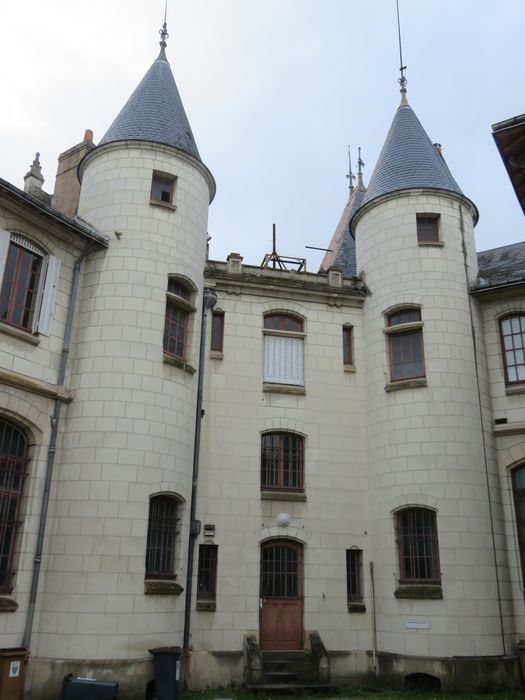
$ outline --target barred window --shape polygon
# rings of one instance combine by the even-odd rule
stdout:
[[[200,544],[199,549],[197,595],[197,600],[215,600],[216,596],[217,561],[218,545]]]
[[[27,441],[25,435],[12,425],[4,421],[0,421],[0,593],[10,593],[13,587],[14,567],[14,556],[20,519],[20,507],[24,484],[27,474]]]
[[[146,556],[146,578],[174,578],[174,566],[177,513],[177,504],[173,497],[165,495],[159,495],[150,498]]]
[[[400,583],[416,584],[421,583],[440,583],[439,555],[436,519],[436,513],[432,510],[418,507],[404,509],[396,513],[396,529],[399,557]]]
[[[346,552],[347,589],[347,599],[349,603],[354,602],[361,602],[363,598],[362,567],[362,549],[348,549]]]
[[[439,215],[433,214],[417,214],[416,219],[417,237],[418,243],[434,243],[439,241],[439,223],[440,219]]]
[[[262,435],[261,452],[261,489],[268,489],[302,491],[304,487],[304,437],[293,433],[279,432],[272,432]]]

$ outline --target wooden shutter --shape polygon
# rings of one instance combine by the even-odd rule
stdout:
[[[59,277],[60,267],[60,260],[54,256],[47,256],[47,268],[45,274],[45,280],[42,292],[41,302],[36,324],[34,331],[46,336],[50,335],[51,324],[55,303]]]
[[[298,338],[282,336],[264,335],[264,382],[279,383],[294,385],[303,385],[304,381],[303,338]]]
[[[0,286],[2,281],[6,263],[9,249],[10,241],[11,237],[9,232],[0,228]]]

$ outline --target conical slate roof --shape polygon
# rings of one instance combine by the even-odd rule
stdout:
[[[200,156],[163,46],[160,53],[122,109],[100,142],[100,145],[123,140],[145,140],[173,146],[200,160]]]
[[[360,173],[357,185],[352,191],[329,245],[329,251],[327,251],[320,266],[320,271],[327,271],[332,265],[340,268],[344,277],[355,277],[357,273],[355,240],[351,233],[349,225],[351,219],[362,203],[366,190]]]
[[[397,110],[371,178],[363,201],[363,205],[381,196],[395,191],[407,189],[432,188],[450,191],[461,194],[461,190],[451,174],[443,158],[436,150],[417,117],[404,96]]]

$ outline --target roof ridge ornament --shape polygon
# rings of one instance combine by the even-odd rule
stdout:
[[[407,90],[406,86],[407,84],[407,80],[405,74],[407,66],[403,64],[402,49],[402,43],[400,23],[399,4],[399,0],[396,0],[397,21],[398,33],[399,54],[400,60],[400,78],[397,80],[400,86],[401,98],[401,105],[405,105],[408,104],[406,97]]]
[[[357,188],[361,190],[364,190],[365,188],[363,180],[363,174],[362,170],[366,163],[362,160],[361,155],[361,147],[358,147],[358,179]]]
[[[351,194],[354,188],[354,182],[356,178],[352,171],[351,151],[350,146],[349,144],[348,146],[349,171],[346,177],[349,180],[348,185],[350,194]]]
[[[162,27],[159,31],[159,33],[161,40],[159,43],[161,47],[161,53],[163,52],[167,45],[166,39],[169,38],[169,34],[167,30],[167,0],[165,0],[165,6],[164,21]]]

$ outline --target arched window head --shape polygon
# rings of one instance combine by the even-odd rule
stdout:
[[[0,592],[5,593],[11,592],[13,585],[14,571],[14,558],[20,521],[20,506],[22,498],[24,484],[27,474],[27,441],[25,435],[15,427],[4,420],[0,420]]]

